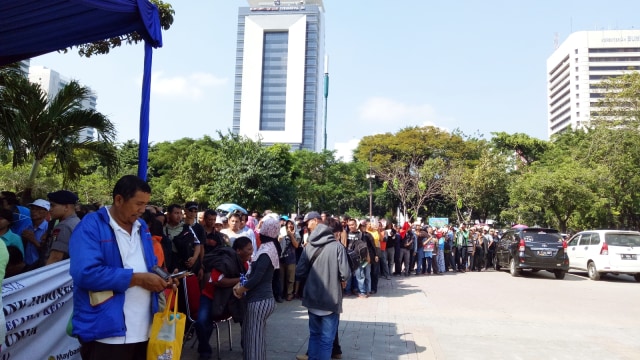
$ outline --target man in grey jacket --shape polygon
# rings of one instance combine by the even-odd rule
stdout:
[[[310,360],[330,359],[333,343],[338,327],[339,315],[342,311],[342,304],[343,290],[350,275],[350,271],[345,248],[334,237],[332,229],[323,224],[319,213],[312,211],[305,216],[303,221],[307,226],[309,233],[308,244],[304,249],[296,268],[296,279],[307,279],[304,288],[302,305],[308,308],[310,338],[309,339],[308,351]]]

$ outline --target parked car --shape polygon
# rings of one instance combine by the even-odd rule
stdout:
[[[556,279],[563,279],[569,269],[569,259],[566,253],[567,244],[557,230],[542,228],[524,228],[522,229],[512,229],[505,232],[497,244],[494,262],[494,269],[499,270],[503,267],[508,266],[511,276],[519,276],[524,269],[529,269],[535,272],[541,270],[546,270],[554,273]]]
[[[608,273],[615,274],[626,274],[633,275],[636,281],[640,282],[640,232],[632,231],[608,230],[594,230],[579,232],[569,240],[567,251],[572,269],[586,270],[590,279],[595,280],[599,280],[601,276]]]

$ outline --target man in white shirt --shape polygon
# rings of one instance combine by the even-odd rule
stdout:
[[[159,292],[172,285],[171,280],[167,281],[151,271],[157,261],[153,249],[153,241],[144,221],[139,220],[149,200],[151,189],[145,181],[133,175],[126,175],[116,183],[113,193],[113,205],[86,215],[74,230],[69,243],[70,261],[70,273],[74,282],[74,314],[72,319],[73,333],[81,343],[80,352],[83,360],[105,360],[110,359],[129,360],[146,359],[146,352],[149,336],[149,330],[153,315],[158,309],[157,297]]]

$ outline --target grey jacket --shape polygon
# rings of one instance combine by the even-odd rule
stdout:
[[[343,291],[341,281],[346,281],[351,275],[346,251],[343,245],[335,239],[331,229],[323,224],[319,224],[309,236],[309,243],[304,249],[296,267],[296,279],[306,279],[302,305],[308,308],[329,311],[336,313],[342,313]],[[311,268],[309,266],[310,260],[315,252],[324,246],[324,250],[315,260]]]

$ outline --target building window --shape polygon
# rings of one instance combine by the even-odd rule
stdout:
[[[580,112],[576,112],[576,117],[580,117]]]
[[[579,86],[580,85],[576,84],[576,90],[579,90]]]
[[[261,95],[260,126],[260,131],[285,131],[286,97],[287,67],[288,41],[288,32],[283,32],[265,32],[263,39],[263,59],[262,70],[263,78]]]
[[[575,77],[576,82],[577,81],[579,80],[579,76],[577,74]]]
[[[579,99],[579,95],[580,94],[576,93],[576,99]]]
[[[578,49],[575,49],[575,54],[578,54]]]

